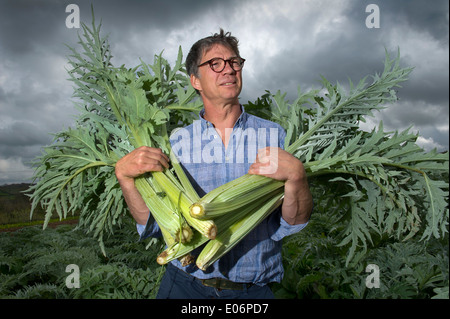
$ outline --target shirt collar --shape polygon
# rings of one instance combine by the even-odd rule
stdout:
[[[243,127],[247,121],[248,117],[248,113],[245,112],[245,109],[243,105],[240,105],[241,107],[242,112],[236,122],[234,126],[234,128]],[[213,124],[210,122],[204,119],[203,116],[205,111],[204,107],[200,112],[199,114],[199,118],[202,124],[202,127],[213,127]]]

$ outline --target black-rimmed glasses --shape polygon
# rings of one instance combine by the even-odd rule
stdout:
[[[225,60],[221,58],[214,58],[207,61],[197,66],[200,67],[209,64],[210,67],[214,72],[219,73],[223,71],[227,62],[228,62],[231,68],[236,72],[242,70],[245,60],[245,59],[239,57],[235,57],[227,60]]]

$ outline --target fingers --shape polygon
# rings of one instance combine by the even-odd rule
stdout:
[[[306,174],[304,171],[303,164],[291,154],[279,148],[273,147],[268,147],[263,149],[259,150],[256,160],[250,167],[248,173],[261,175],[284,181],[297,181],[302,179]]]
[[[162,170],[169,167],[169,159],[167,155],[163,153],[161,149],[157,148],[152,148],[143,146],[137,150],[137,164],[146,167],[155,167],[155,170]]]
[[[257,154],[256,161],[257,162],[263,163],[267,163],[270,159],[270,155],[276,152],[278,148],[268,147],[260,149],[259,149]]]
[[[277,172],[278,168],[279,158],[279,151],[278,153],[279,148],[273,147],[267,147],[259,150],[255,162],[250,167],[248,173],[251,174],[255,174],[262,175],[270,177]]]
[[[133,154],[131,159],[129,165],[134,165],[139,174],[154,171],[163,171],[164,169],[169,167],[169,158],[163,153],[161,149],[157,148],[141,147],[132,152]]]
[[[248,174],[264,175],[263,174],[264,169],[268,167],[269,165],[269,163],[265,163],[255,162],[250,167],[248,171]]]
[[[137,177],[145,173],[155,171],[163,171],[164,169],[169,167],[169,159],[167,155],[163,153],[161,149],[144,146],[134,150],[120,159],[116,164],[115,171],[118,179],[132,179]]]

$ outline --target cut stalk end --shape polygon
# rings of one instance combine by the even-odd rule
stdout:
[[[193,236],[193,232],[191,228],[188,225],[184,225],[180,231],[181,232],[178,232],[176,236],[175,241],[179,242],[180,240],[180,233],[181,235],[181,243],[189,243],[191,240]]]
[[[184,267],[188,265],[191,264],[195,261],[195,257],[188,253],[188,254],[180,258],[179,260],[183,268]]]
[[[202,205],[198,203],[194,203],[190,208],[190,215],[195,218],[199,218],[204,216],[205,214],[204,209]]]
[[[217,235],[217,227],[214,223],[213,225],[210,229],[208,234],[208,238],[211,239],[215,239]]]
[[[207,267],[205,264],[202,264],[198,263],[196,264],[199,269],[203,271],[206,271]]]
[[[167,251],[163,251],[157,258],[156,260],[159,265],[165,265],[167,262],[168,255]]]

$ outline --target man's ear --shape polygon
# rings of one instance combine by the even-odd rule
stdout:
[[[191,74],[190,77],[190,81],[193,88],[199,91],[201,91],[202,88],[201,85],[199,78],[197,77],[193,74]]]

